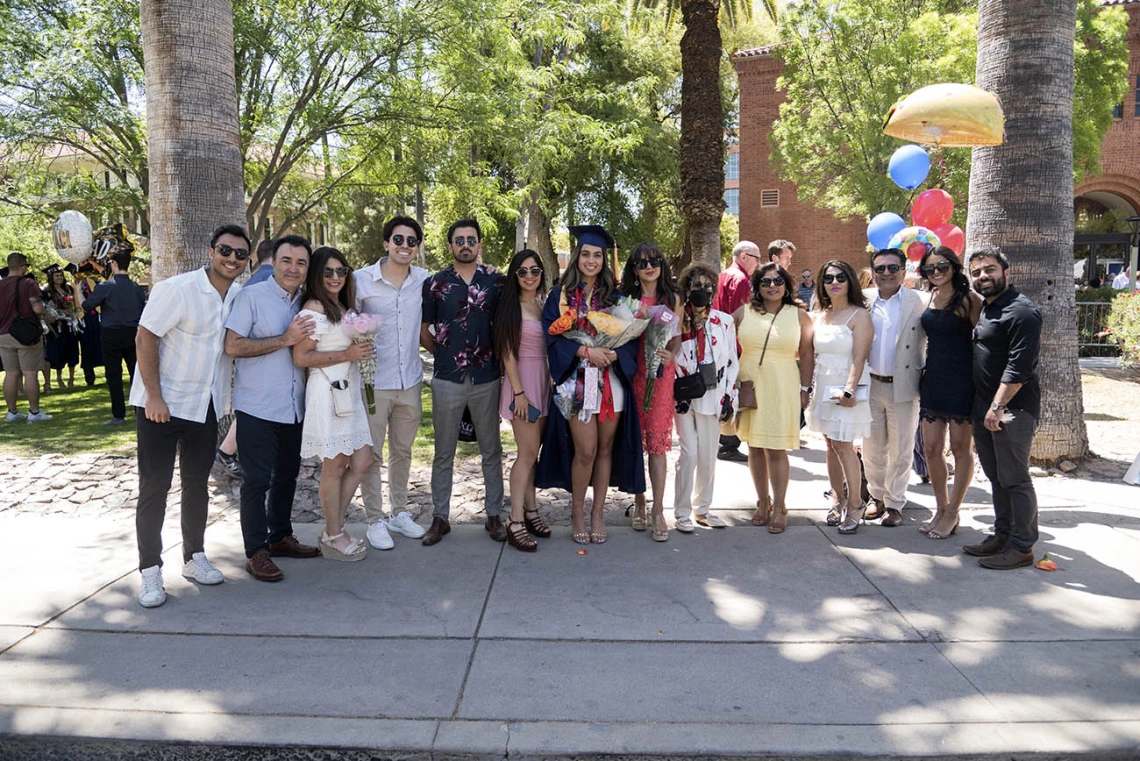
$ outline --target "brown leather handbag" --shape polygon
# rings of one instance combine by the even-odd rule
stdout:
[[[753,381],[742,381],[739,386],[738,391],[738,399],[737,410],[753,409],[757,409],[757,402],[755,390],[755,386]],[[763,362],[767,347],[774,324],[776,318],[783,307],[783,305],[773,316],[767,333],[759,362],[758,367],[762,367]]]

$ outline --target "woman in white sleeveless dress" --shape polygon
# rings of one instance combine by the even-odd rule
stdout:
[[[323,460],[318,494],[326,524],[318,543],[323,557],[335,560],[355,561],[364,559],[367,549],[364,543],[349,536],[343,527],[348,506],[372,460],[372,442],[362,396],[359,361],[375,356],[374,342],[353,343],[341,327],[341,320],[354,303],[352,269],[341,252],[332,247],[322,247],[313,252],[306,284],[306,300],[301,313],[312,317],[316,327],[312,336],[295,345],[293,352],[294,364],[309,369],[306,390],[306,412],[303,426],[301,457],[320,456]]]
[[[871,416],[867,394],[869,381],[864,376],[873,336],[873,325],[855,272],[847,262],[830,261],[821,268],[817,280],[814,321],[815,372],[812,397],[808,412],[809,428],[824,435],[827,443],[828,470],[835,502],[827,516],[827,525],[837,525],[842,534],[855,533],[866,509],[860,498],[861,472],[853,441],[870,435]]]

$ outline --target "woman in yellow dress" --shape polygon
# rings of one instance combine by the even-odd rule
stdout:
[[[789,481],[788,450],[799,449],[801,412],[808,404],[814,367],[813,324],[802,302],[798,300],[791,275],[775,261],[758,267],[750,279],[752,298],[733,315],[742,352],[739,368],[740,384],[750,381],[754,384],[756,409],[741,409],[737,423],[737,436],[748,445],[748,462],[759,500],[751,522],[757,526],[767,525],[769,533],[783,533],[787,522],[786,493]]]

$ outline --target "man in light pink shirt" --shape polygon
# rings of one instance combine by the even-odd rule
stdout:
[[[750,277],[762,261],[759,247],[751,241],[741,241],[733,248],[733,264],[721,272],[718,278],[717,291],[713,304],[713,309],[732,314],[735,310],[749,302],[751,297]],[[740,440],[732,429],[732,423],[723,425],[717,459],[738,462],[747,462],[747,455],[739,451]]]

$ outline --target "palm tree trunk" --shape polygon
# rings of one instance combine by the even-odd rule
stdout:
[[[679,154],[682,213],[688,225],[694,261],[704,261],[720,269],[720,222],[724,206],[724,128],[720,84],[722,42],[718,24],[720,0],[681,0],[681,11],[685,30],[680,43],[682,63],[681,130]]]
[[[1088,450],[1077,349],[1075,294],[1072,282],[1073,200],[1072,117],[1074,82],[1074,39],[1076,0],[981,0],[979,7],[976,85],[999,94],[1006,113],[1006,141],[999,147],[973,149],[967,229],[969,251],[996,244],[1011,260],[1011,282],[1038,305],[1044,320],[1038,371],[1043,392],[1042,418],[1031,454],[1040,463],[1085,456]]]
[[[235,75],[232,4],[229,0],[141,0],[141,25],[146,77],[146,96],[150,190],[151,248],[153,252],[152,278],[155,282],[204,264],[211,231],[221,224],[245,222],[245,205]]]

